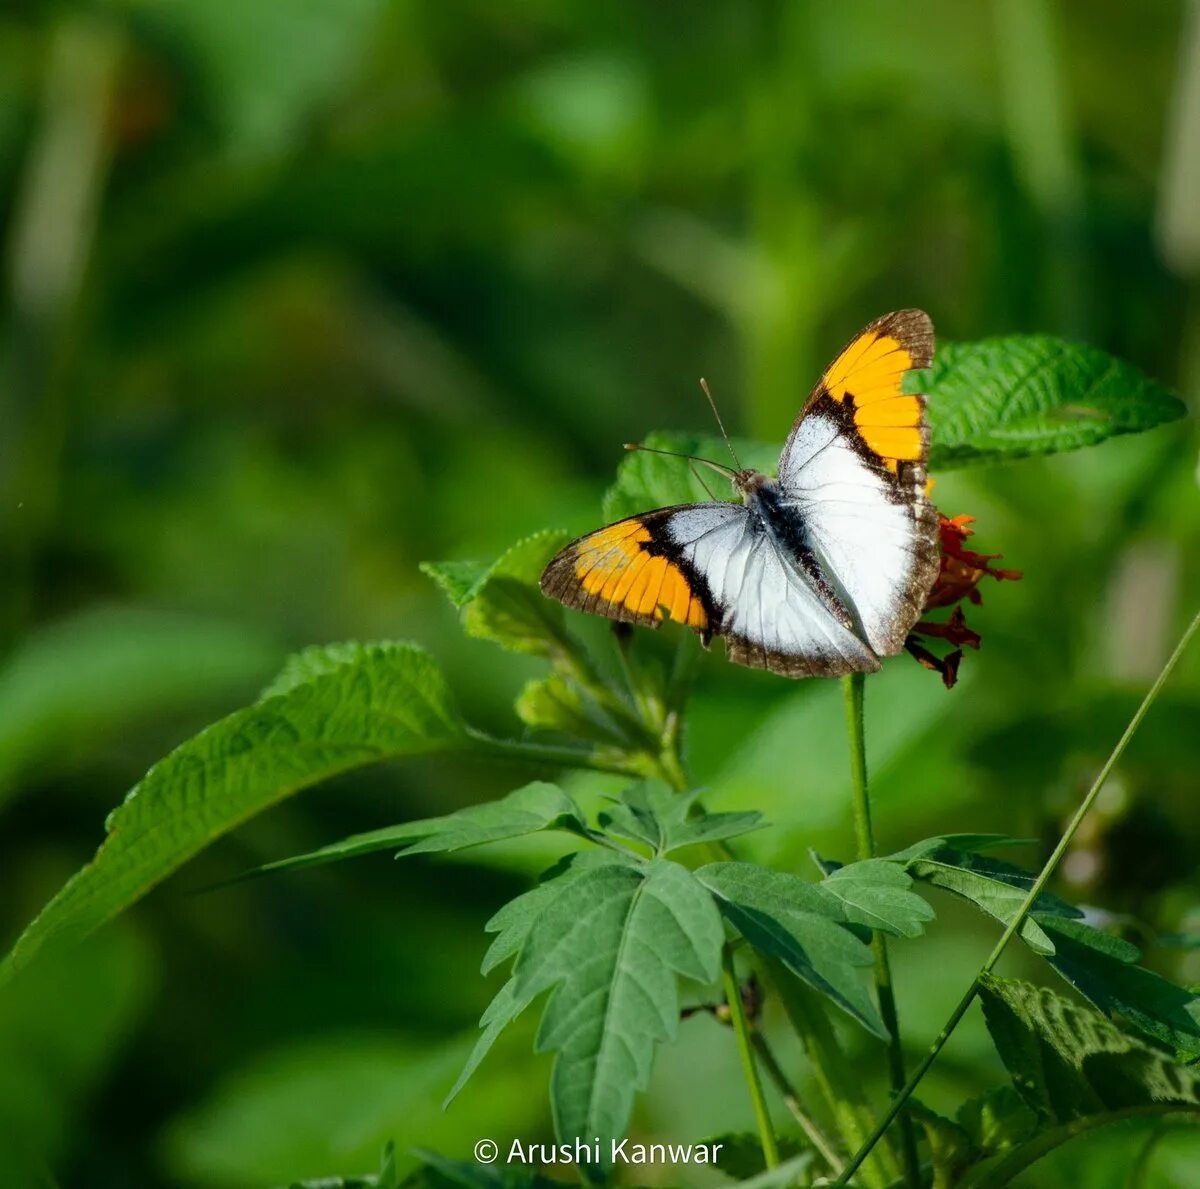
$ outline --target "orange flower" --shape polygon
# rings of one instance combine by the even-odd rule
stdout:
[[[961,603],[964,599],[976,605],[983,601],[978,585],[985,575],[1001,580],[1020,580],[1022,572],[992,567],[990,563],[1000,558],[1001,554],[985,555],[964,548],[964,541],[974,533],[968,526],[975,518],[964,515],[948,518],[940,515],[941,560],[939,573],[926,600],[925,611],[948,607],[954,608],[945,623],[936,623],[923,620],[917,623],[909,634],[905,647],[924,667],[940,673],[947,690],[955,684],[965,644],[978,650],[981,636],[967,626]],[[930,637],[947,641],[953,650],[939,658],[924,645],[922,637]]]

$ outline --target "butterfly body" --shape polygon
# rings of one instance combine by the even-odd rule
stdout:
[[[932,355],[932,326],[924,313],[909,309],[877,319],[844,349],[809,396],[784,446],[777,479],[749,469],[732,472],[731,481],[741,504],[716,501],[652,510],[603,528],[568,545],[548,564],[541,581],[543,592],[573,607],[621,621],[656,626],[667,618],[688,625],[707,642],[712,635],[724,635],[731,661],[795,677],[878,670],[881,657],[897,654],[920,614],[938,568],[937,513],[925,495],[925,463],[928,447],[923,398],[900,391],[904,372],[928,365]]]

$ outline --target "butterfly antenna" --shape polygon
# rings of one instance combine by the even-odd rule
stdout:
[[[702,377],[699,382],[701,387],[707,398],[723,437],[738,471],[742,471],[742,467],[734,449],[732,442],[727,433],[716,404],[706,379]]]
[[[736,473],[733,469],[714,461],[689,454],[649,447],[635,443],[625,443],[624,449],[634,452],[646,452],[668,457],[684,459],[696,464],[706,466],[729,478],[735,477]]]
[[[711,500],[717,499],[698,470],[694,462],[690,464],[690,469],[697,480],[704,489]]]

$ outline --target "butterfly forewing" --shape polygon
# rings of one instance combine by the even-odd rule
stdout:
[[[779,468],[779,483],[784,502],[802,518],[807,536],[833,586],[856,616],[864,639],[878,655],[899,653],[910,630],[919,617],[939,566],[938,513],[926,496],[928,437],[924,397],[901,392],[905,372],[930,365],[934,330],[926,313],[907,309],[878,319],[857,335],[830,366],[810,396],[785,445]]]
[[[569,606],[620,621],[656,626],[666,618],[683,623],[707,637],[716,629],[719,616],[703,576],[684,559],[686,548],[705,535],[747,518],[747,508],[729,503],[713,502],[655,510],[614,523],[570,543],[548,564],[541,578],[541,590]]]

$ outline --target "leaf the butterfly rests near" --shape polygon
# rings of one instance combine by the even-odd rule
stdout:
[[[879,669],[881,658],[897,654],[919,616],[938,569],[938,515],[924,493],[929,442],[924,397],[902,391],[905,374],[931,364],[934,328],[922,310],[903,310],[873,321],[837,356],[808,397],[785,443],[776,480],[749,468],[728,472],[742,505],[715,501],[648,510],[586,535],[566,546],[547,566],[540,582],[543,592],[571,607],[625,622],[655,627],[668,618],[694,629],[705,641],[722,634],[731,661],[793,677],[832,676]]]

